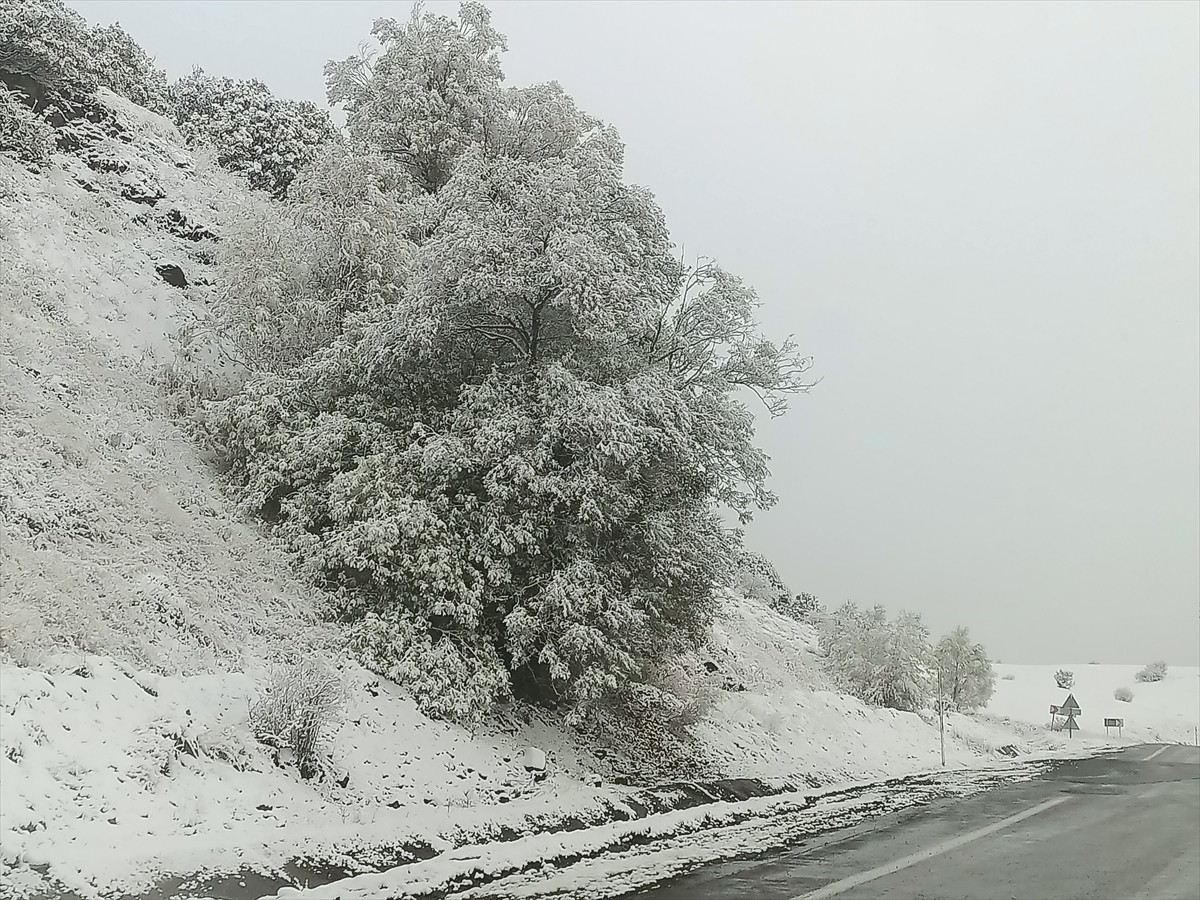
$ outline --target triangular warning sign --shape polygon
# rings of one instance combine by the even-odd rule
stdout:
[[[1068,715],[1067,720],[1064,726],[1068,731],[1079,730],[1079,727],[1076,722],[1074,715]]]
[[[1060,707],[1059,711],[1061,715],[1071,716],[1080,714],[1081,710],[1073,694],[1069,694],[1067,699]]]

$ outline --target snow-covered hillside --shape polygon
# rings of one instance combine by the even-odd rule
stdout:
[[[1125,738],[1141,742],[1194,743],[1200,728],[1200,667],[1170,667],[1163,681],[1140,683],[1134,678],[1142,666],[1132,665],[1085,664],[1047,666],[997,664],[995,668],[999,679],[988,712],[1043,727],[1050,722],[1050,705],[1061,706],[1069,694],[1074,696],[1083,713],[1076,719],[1081,730],[1075,733],[1075,740],[1104,740],[1117,734],[1116,729],[1104,729],[1104,718],[1121,718],[1125,722],[1120,734]],[[1071,690],[1058,688],[1053,677],[1059,668],[1073,672],[1075,680]],[[1118,688],[1129,688],[1134,696],[1130,702],[1118,701],[1113,694]]]
[[[22,898],[58,884],[86,896],[143,890],[173,874],[280,868],[301,857],[354,870],[436,853],[458,844],[578,820],[602,821],[630,804],[629,789],[668,781],[754,778],[802,788],[934,769],[939,762],[937,722],[927,715],[875,709],[833,691],[821,673],[813,630],[748,599],[728,597],[697,678],[701,697],[696,724],[663,734],[576,732],[560,716],[516,706],[477,731],[425,718],[401,686],[376,678],[341,654],[336,630],[320,621],[318,597],[294,579],[269,537],[237,516],[165,390],[175,376],[173,336],[206,306],[213,242],[251,198],[239,182],[188,150],[171,124],[101,89],[90,117],[68,125],[67,146],[43,169],[28,169],[0,155],[0,523],[3,527],[3,667],[0,690],[0,895]],[[343,722],[330,733],[328,778],[308,781],[251,735],[249,713],[277,661],[319,657],[340,668],[348,694]],[[1065,745],[1039,725],[951,715],[946,756],[951,767],[978,766]],[[1144,685],[1133,709],[1147,708]]]

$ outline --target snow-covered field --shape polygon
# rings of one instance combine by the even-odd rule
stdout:
[[[157,383],[176,354],[169,337],[206,303],[209,236],[250,199],[236,182],[189,153],[171,125],[106,92],[100,97],[118,128],[36,173],[0,157],[0,526],[4,663],[0,680],[0,896],[19,898],[59,885],[85,896],[143,892],[170,875],[280,869],[299,858],[349,873],[432,856],[453,870],[473,843],[546,831],[573,819],[616,830],[578,832],[573,844],[545,836],[545,847],[599,846],[631,827],[603,823],[632,801],[623,780],[641,784],[732,777],[786,783],[803,790],[742,808],[767,812],[831,785],[930,771],[939,766],[938,729],[933,716],[874,709],[832,690],[820,671],[813,630],[749,600],[730,596],[716,626],[707,716],[681,736],[582,734],[551,714],[517,708],[475,731],[425,718],[404,691],[340,657],[333,631],[319,622],[317,600],[291,576],[268,537],[238,518]],[[330,778],[306,781],[253,738],[248,715],[275,662],[299,654],[340,664],[348,695],[344,719],[329,735]],[[1047,705],[1066,696],[1053,688],[1052,667],[1000,667],[1017,678],[999,683],[992,716],[949,716],[946,761],[955,769],[987,767],[1075,746],[1044,728]],[[1197,673],[1174,670],[1161,685],[1136,685],[1134,704],[1115,704],[1110,693],[1133,674],[1076,666],[1085,732],[1098,738],[1101,714],[1125,714],[1128,737],[1184,739],[1197,710]],[[726,808],[715,805],[645,825],[655,833],[729,822]],[[526,747],[547,751],[547,776],[539,780],[521,764]],[[188,287],[169,287],[156,270],[170,264],[187,274]]]
[[[997,679],[995,694],[987,709],[990,714],[1040,726],[1049,725],[1051,705],[1061,706],[1072,693],[1083,713],[1076,719],[1080,728],[1074,738],[1084,741],[1104,740],[1117,735],[1117,730],[1104,728],[1104,718],[1124,718],[1122,737],[1136,742],[1172,742],[1195,743],[1200,724],[1200,667],[1169,667],[1166,678],[1159,682],[1138,683],[1134,676],[1143,666],[1097,664],[1021,665],[996,664]],[[1076,681],[1070,690],[1058,688],[1053,677],[1059,668],[1073,672]],[[1132,689],[1132,702],[1117,701],[1113,691],[1123,687]]]

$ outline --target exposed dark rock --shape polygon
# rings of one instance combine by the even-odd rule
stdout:
[[[217,241],[217,236],[207,227],[189,220],[186,215],[177,209],[172,208],[162,218],[162,227],[171,234],[186,240],[197,242],[204,240]]]
[[[134,202],[152,206],[165,197],[165,192],[155,186],[143,184],[126,184],[122,186],[121,197]]]
[[[186,277],[183,271],[179,266],[172,264],[157,264],[156,269],[157,273],[165,282],[174,287],[179,288],[186,288],[188,284]]]

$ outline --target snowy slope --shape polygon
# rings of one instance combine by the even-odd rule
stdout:
[[[220,224],[246,196],[240,185],[187,154],[170,123],[104,91],[100,102],[117,138],[103,131],[77,154],[59,154],[47,172],[37,175],[0,156],[0,522],[4,536],[4,645],[20,661],[54,647],[111,652],[151,668],[203,670],[218,660],[235,661],[255,646],[280,646],[287,635],[311,631],[312,607],[255,529],[236,521],[191,440],[165,415],[163,395],[153,384],[172,360],[171,337],[203,302],[204,256],[212,240],[189,238]],[[155,268],[167,264],[191,275],[192,285],[183,290],[166,284]]]
[[[1142,665],[1067,664],[1050,666],[1028,665],[999,665],[995,667],[999,678],[989,712],[1016,720],[1043,726],[1049,723],[1049,705],[1061,706],[1069,694],[1073,694],[1082,711],[1077,720],[1081,730],[1075,734],[1078,740],[1106,739],[1116,731],[1104,729],[1104,718],[1123,718],[1125,724],[1121,732],[1124,738],[1141,742],[1172,742],[1195,743],[1200,726],[1200,667],[1170,667],[1164,681],[1141,684],[1134,679]],[[1075,683],[1069,691],[1055,685],[1054,674],[1059,668],[1074,672]],[[1114,692],[1119,686],[1133,690],[1133,701],[1125,702],[1114,699]]]
[[[294,579],[268,537],[235,514],[162,387],[175,375],[173,336],[205,308],[214,239],[251,199],[239,182],[188,151],[171,124],[103,91],[92,122],[80,125],[46,171],[30,171],[0,156],[0,524],[3,528],[0,619],[0,896],[22,897],[57,883],[86,896],[145,890],[171,874],[277,868],[305,856],[355,872],[512,832],[533,832],[574,817],[599,821],[628,798],[618,781],[639,784],[730,776],[814,786],[923,771],[938,766],[937,724],[928,717],[873,709],[833,691],[822,674],[813,630],[742,598],[728,597],[698,681],[712,704],[696,726],[654,733],[581,733],[566,727],[561,717],[518,707],[477,732],[422,717],[404,691],[340,657],[335,630],[319,621],[319,600]],[[348,696],[344,719],[329,735],[330,778],[309,782],[276,761],[249,733],[249,707],[263,692],[273,662],[310,656],[340,666]],[[1039,726],[954,715],[946,752],[951,766],[994,764],[1002,747],[1030,753],[1064,745]],[[548,751],[548,775],[536,781],[520,761],[530,746]]]

